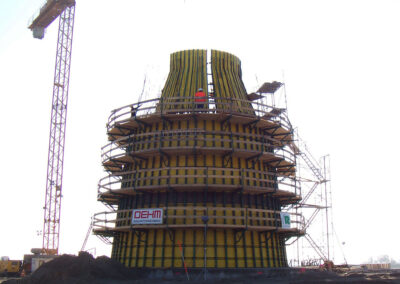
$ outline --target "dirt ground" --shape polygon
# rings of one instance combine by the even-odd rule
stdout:
[[[145,284],[174,283],[224,283],[237,284],[241,283],[250,284],[268,284],[272,283],[281,284],[312,284],[327,283],[331,284],[348,283],[360,284],[391,283],[400,283],[400,270],[373,271],[351,270],[343,270],[340,272],[333,272],[321,271],[314,269],[280,269],[272,270],[270,269],[245,271],[235,270],[228,271],[216,270],[210,270],[205,274],[203,270],[189,270],[188,276],[183,269],[172,270],[144,271],[127,269],[119,263],[105,256],[94,259],[89,253],[82,253],[78,256],[64,255],[44,264],[31,275],[22,279],[7,280],[0,283],[5,284],[86,284],[92,283],[101,284],[136,284],[141,283]],[[189,282],[186,277],[190,278]]]

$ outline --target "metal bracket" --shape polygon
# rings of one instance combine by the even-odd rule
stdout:
[[[161,155],[162,159],[161,159],[165,166],[168,167],[169,167],[170,163],[170,155],[169,155],[159,148],[159,152]],[[166,157],[167,159],[164,158]]]
[[[232,150],[222,156],[223,161],[223,165],[224,167],[228,166],[229,163],[232,163],[232,155],[234,151]]]
[[[241,230],[235,230],[234,233],[234,244],[236,244],[240,242],[243,238],[245,233],[247,230],[248,229],[245,229]],[[236,234],[239,232],[241,232],[241,236],[240,234],[239,239],[236,239]]]
[[[112,166],[114,166],[122,169],[122,165],[126,164],[127,163],[116,160],[112,158],[110,158],[109,161],[112,162]]]
[[[196,125],[197,125],[198,119],[198,113],[194,111],[191,112],[193,113],[191,113]]]
[[[253,156],[246,158],[246,162],[256,159],[258,160],[262,155],[264,153],[260,153],[258,154],[257,154]]]
[[[283,159],[281,160],[274,160],[269,162],[277,162],[277,164],[273,167],[278,168],[284,168],[288,166],[282,165],[280,164],[285,160]]]
[[[133,229],[133,233],[138,237],[138,241],[141,242],[146,243],[146,242],[145,240],[141,240],[142,234],[143,233],[144,235],[144,231],[140,231],[136,229]]]
[[[250,129],[252,129],[253,125],[260,121],[260,118],[257,119],[248,123],[242,125],[245,127],[249,126]]]
[[[148,161],[148,158],[140,157],[139,155],[135,154],[132,152],[128,154],[130,155],[129,156],[133,158],[134,159],[138,159],[144,161]]]
[[[229,124],[228,123],[232,117],[234,115],[230,114],[227,117],[221,121],[221,126],[223,131],[226,131],[226,127],[227,128]]]
[[[118,124],[117,125],[116,123],[115,128],[119,130],[121,136],[125,136],[129,135],[128,136],[133,134],[134,133],[134,129],[122,126]],[[129,133],[127,133],[123,131],[127,131]],[[119,134],[115,134],[113,135],[117,135]],[[109,135],[111,136],[110,133]]]
[[[289,168],[285,171],[280,171],[280,173],[290,173],[293,168],[294,170],[295,166],[279,166],[276,168]]]
[[[272,233],[278,232],[277,231],[277,229],[272,230],[268,231],[270,232],[270,236],[266,237],[268,236],[266,236],[265,242],[268,248],[268,242],[271,238],[272,240]]]
[[[163,115],[161,115],[161,118],[163,122],[163,130],[172,130],[172,128],[173,122],[169,119]],[[168,125],[164,122],[167,122],[169,124],[169,128],[164,126]]]
[[[112,134],[109,132],[106,134],[114,140],[117,140],[119,138],[116,136],[114,135],[116,134]]]
[[[135,122],[136,120],[139,124],[140,125],[146,127],[151,127],[151,124],[149,124],[137,118],[135,118]]]
[[[275,132],[281,127],[279,126],[275,126],[273,127],[263,128],[263,131],[267,131],[268,134],[272,137],[273,137]],[[273,130],[271,133],[270,130]]]

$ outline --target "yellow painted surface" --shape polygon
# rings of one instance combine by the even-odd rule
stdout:
[[[176,230],[164,233],[160,230],[148,230],[147,241],[145,241],[146,233],[142,233],[139,241],[139,235],[131,232],[122,235],[122,241],[126,243],[116,257],[123,262],[126,266],[135,267],[183,267],[182,253],[187,267],[192,268],[200,268],[204,267],[204,253],[206,253],[206,266],[218,268],[234,268],[267,267],[268,262],[267,255],[270,254],[269,261],[272,267],[278,267],[282,266],[282,260],[278,257],[283,253],[280,247],[270,247],[275,240],[274,236],[268,240],[268,250],[265,244],[265,235],[256,233],[247,231],[243,233],[230,230],[214,230],[208,229],[206,235],[206,245],[204,245],[204,230]],[[154,243],[154,234],[156,237]],[[181,244],[182,251],[179,244]]]
[[[7,273],[18,273],[22,264],[22,261],[14,260],[0,260],[0,274]]]

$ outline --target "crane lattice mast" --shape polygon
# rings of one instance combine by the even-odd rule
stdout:
[[[54,78],[49,141],[47,172],[44,212],[43,239],[42,247],[43,253],[51,255],[58,254],[60,225],[60,216],[62,193],[63,171],[67,109],[71,60],[71,56],[75,10],[75,0],[66,0],[62,1],[48,0],[40,10],[39,14],[29,27],[33,32],[34,37],[41,39],[44,37],[44,31],[51,23],[55,19],[59,16],[59,25]]]

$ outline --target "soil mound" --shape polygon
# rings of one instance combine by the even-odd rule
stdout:
[[[79,256],[67,255],[63,255],[49,262],[45,263],[33,273],[29,276],[17,282],[8,281],[4,283],[11,284],[15,283],[44,284],[56,283],[65,284],[69,284],[104,283],[113,283],[110,281],[116,281],[120,282],[126,280],[130,280],[137,279],[137,275],[134,271],[127,268],[121,264],[105,256],[97,257],[95,260],[91,254],[84,252],[80,252]]]

